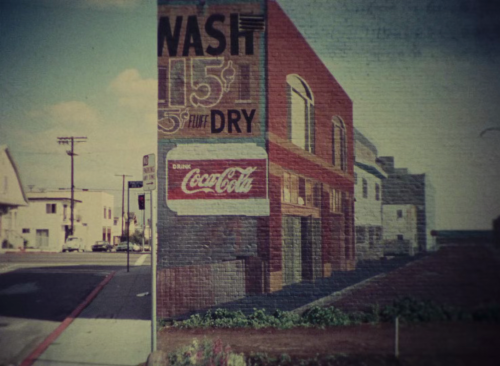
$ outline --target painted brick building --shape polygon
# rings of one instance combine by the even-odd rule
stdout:
[[[383,229],[382,216],[382,181],[388,176],[377,162],[378,154],[375,145],[358,130],[355,129],[355,207],[356,255],[358,260],[376,260],[383,256],[384,252],[382,242],[382,233]]]
[[[431,231],[435,229],[435,194],[434,189],[430,181],[428,174],[411,174],[407,168],[395,168],[394,157],[380,157],[379,160],[388,176],[382,183],[383,205],[413,205],[416,207],[417,241],[418,251],[422,252],[435,250],[435,238],[431,235]],[[384,221],[394,220],[396,217],[384,216]],[[396,239],[392,237],[384,237],[384,239]],[[389,210],[384,207],[384,213]],[[404,235],[400,240],[405,241]],[[401,209],[397,207],[396,212]]]
[[[331,276],[332,272],[355,269],[354,226],[354,153],[352,101],[275,1],[259,0],[170,1],[158,0],[158,73],[159,77],[158,126],[158,317],[164,318],[238,299],[248,294],[273,292],[291,284]]]

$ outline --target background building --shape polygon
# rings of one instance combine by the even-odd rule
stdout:
[[[389,177],[383,181],[382,192],[384,205],[415,205],[416,209],[417,225],[417,236],[418,250],[421,252],[435,250],[435,238],[431,235],[431,231],[435,229],[435,204],[434,189],[427,174],[411,174],[407,168],[395,168],[394,163],[394,157],[380,157],[379,160]]]
[[[413,255],[419,251],[418,244],[418,233],[417,210],[416,206],[409,204],[405,205],[401,204],[388,204],[383,206],[383,255]]]
[[[27,206],[28,202],[25,194],[17,167],[7,147],[3,144],[0,148],[0,248],[4,249],[13,248],[23,248],[23,239],[18,230],[17,223],[17,216],[16,212],[11,210],[21,206]]]
[[[382,237],[383,226],[382,221],[382,181],[388,176],[377,162],[377,157],[378,153],[376,148],[359,130],[355,129],[355,166],[354,170],[355,174],[355,214],[356,244],[356,256],[358,260],[376,260],[383,256]]]
[[[74,235],[82,238],[86,246],[89,248],[97,241],[112,241],[114,196],[106,192],[82,190],[75,190],[74,194],[75,200],[79,205],[74,214],[74,222],[75,228]],[[56,212],[51,213],[58,217],[57,221],[61,223],[65,232],[62,243],[67,238],[70,225],[70,203],[71,193],[68,191],[62,191],[57,191],[33,192],[27,193],[30,201],[44,202],[49,205],[48,199],[54,199],[58,201],[61,207],[56,206]],[[42,208],[35,210],[26,210],[22,212],[23,218],[23,229],[29,229],[31,225],[38,224],[39,220],[44,217]]]
[[[29,249],[38,249],[44,251],[61,252],[71,225],[70,218],[70,212],[71,200],[64,193],[54,192],[46,192],[42,193],[27,193],[30,204],[28,207],[22,207],[18,208],[17,213],[18,226],[26,243],[25,246]],[[87,231],[87,227],[83,225],[80,210],[82,205],[82,201],[74,199],[74,236],[76,236],[84,238]]]
[[[238,299],[248,294],[278,291],[287,285],[331,275],[333,271],[355,269],[354,228],[354,152],[352,102],[276,2],[263,0],[211,1],[207,4],[196,1],[179,2],[158,0],[158,70],[159,79],[158,122],[158,257],[158,311],[160,317],[167,317]],[[179,32],[173,33],[173,26],[179,27]],[[201,88],[202,82],[211,88]]]

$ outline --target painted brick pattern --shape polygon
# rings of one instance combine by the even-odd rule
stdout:
[[[245,265],[243,260],[230,261],[212,264],[176,267],[158,270],[157,277],[158,295],[157,299],[158,307],[158,317],[163,318],[170,318],[177,315],[191,312],[197,310],[204,309],[219,304],[239,299],[245,295]]]

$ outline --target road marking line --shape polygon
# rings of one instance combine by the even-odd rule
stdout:
[[[144,254],[140,256],[137,260],[134,265],[137,266],[141,266],[144,262],[148,255],[146,254]]]

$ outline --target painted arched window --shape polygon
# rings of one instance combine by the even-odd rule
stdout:
[[[346,171],[347,169],[347,142],[346,138],[345,125],[342,119],[338,116],[334,116],[332,119],[332,164],[336,166],[340,167],[341,170]]]
[[[307,151],[314,153],[315,137],[314,108],[314,98],[311,90],[305,81],[297,75],[293,74],[287,76],[288,113],[288,137],[291,142]]]

